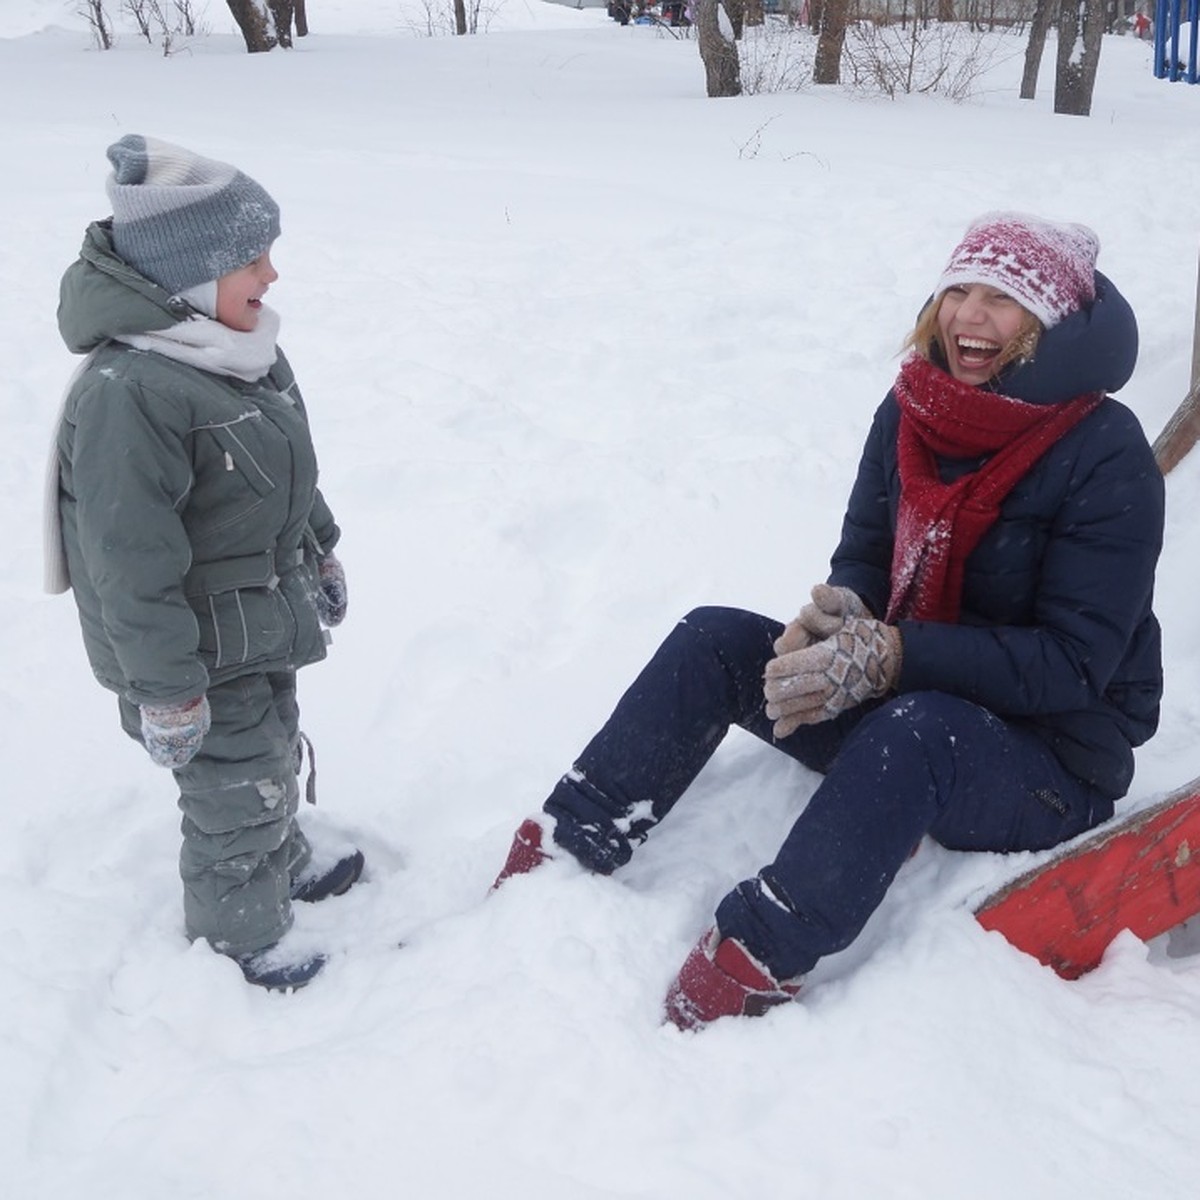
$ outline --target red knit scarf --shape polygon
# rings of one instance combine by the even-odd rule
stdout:
[[[901,410],[898,438],[898,460],[901,488],[891,572],[891,595],[886,620],[905,618],[952,622],[959,618],[965,560],[997,519],[1003,500],[1036,461],[1066,432],[1100,404],[1103,393],[1086,394],[1053,406],[1033,405],[958,381],[921,356],[912,355],[903,363],[893,390]],[[947,484],[940,479],[938,457],[967,458],[990,455],[981,467]]]

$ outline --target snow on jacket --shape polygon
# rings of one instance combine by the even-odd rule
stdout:
[[[317,485],[317,463],[302,399],[282,352],[265,377],[250,384],[112,341],[114,337],[163,330],[179,323],[191,310],[131,268],[113,253],[107,222],[89,226],[80,257],[62,279],[59,327],[70,350],[92,356],[69,390],[56,437],[60,473],[59,514],[69,571],[91,667],[101,684],[137,703],[170,703],[194,697],[216,682],[253,672],[292,669],[325,657],[325,642],[314,600],[314,557],[332,550],[340,533]]]
[[[1126,793],[1134,773],[1132,748],[1145,742],[1157,728],[1162,685],[1160,630],[1152,609],[1154,574],[1163,536],[1164,483],[1138,420],[1125,406],[1110,397],[1043,455],[1002,504],[1000,518],[967,559],[959,623],[900,620],[904,651],[898,691],[937,690],[964,697],[1011,721],[1026,723],[1048,742],[1068,770],[1114,800]],[[1129,380],[1136,359],[1137,331],[1132,311],[1110,282],[1098,273],[1098,300],[1042,335],[1034,361],[1013,368],[995,384],[997,391],[1033,403],[1060,403],[1084,392],[1116,390]],[[875,414],[832,563],[831,583],[851,587],[876,614],[886,611],[900,484],[897,463],[898,404],[890,392]],[[981,463],[942,460],[943,479],[951,480]]]

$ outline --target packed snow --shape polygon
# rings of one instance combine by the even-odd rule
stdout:
[[[1122,935],[1098,971],[1070,985],[976,925],[971,906],[1038,856],[958,855],[924,843],[854,947],[817,967],[800,1003],[688,1036],[660,1023],[663,992],[725,890],[770,858],[816,778],[738,732],[628,867],[609,880],[557,863],[486,896],[511,840],[675,620],[698,603],[730,603],[789,618],[824,574],[869,418],[894,376],[900,343],[963,227],[978,213],[1008,206],[1093,225],[1102,239],[1101,267],[1133,302],[1142,330],[1140,366],[1122,395],[1154,436],[1189,387],[1197,279],[1200,89],[1153,79],[1148,42],[1106,37],[1091,118],[1054,116],[1052,43],[1034,102],[1017,99],[1024,39],[1008,37],[972,100],[876,97],[840,88],[709,101],[694,40],[535,0],[497,0],[479,37],[425,37],[426,7],[397,0],[311,0],[311,35],[290,51],[249,57],[221,0],[203,10],[210,33],[163,54],[121,21],[114,50],[95,50],[73,0],[5,0],[0,15],[3,420],[7,441],[0,491],[10,529],[0,571],[4,803],[0,808],[0,1191],[20,1200],[376,1197],[745,1200],[762,1196],[944,1200],[1192,1198],[1200,1168],[1200,963]],[[41,595],[41,481],[53,415],[72,364],[54,327],[57,284],[90,219],[105,215],[106,145],[128,132],[151,134],[237,164],[269,188],[284,210],[271,299],[312,413],[326,492],[341,522],[352,605],[327,661],[302,673],[305,725],[318,750],[320,805],[303,815],[317,838],[350,838],[367,853],[368,877],[345,897],[298,912],[298,937],[331,955],[323,976],[291,997],[249,988],[233,963],[182,937],[173,784],[118,728],[115,701],[90,678],[70,600]],[[1200,453],[1172,474],[1157,608],[1165,629],[1167,688],[1160,734],[1141,751],[1127,812],[1200,774],[1200,628],[1196,603]]]

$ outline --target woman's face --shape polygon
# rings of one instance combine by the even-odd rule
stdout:
[[[278,276],[271,262],[269,249],[245,266],[222,277],[217,281],[216,320],[236,331],[251,332],[256,328],[262,308],[262,297]]]
[[[984,283],[951,286],[943,295],[937,314],[937,326],[951,375],[956,379],[974,385],[982,384],[995,374],[1001,353],[1021,332],[1027,318],[1026,310],[1016,300]]]

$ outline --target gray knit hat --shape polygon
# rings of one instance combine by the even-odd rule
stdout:
[[[280,232],[279,207],[259,184],[228,164],[205,158],[166,142],[137,135],[127,135],[109,147],[107,153],[114,169],[105,186],[113,209],[113,244],[118,255],[137,271],[173,294],[221,277],[252,262],[269,248]]]

